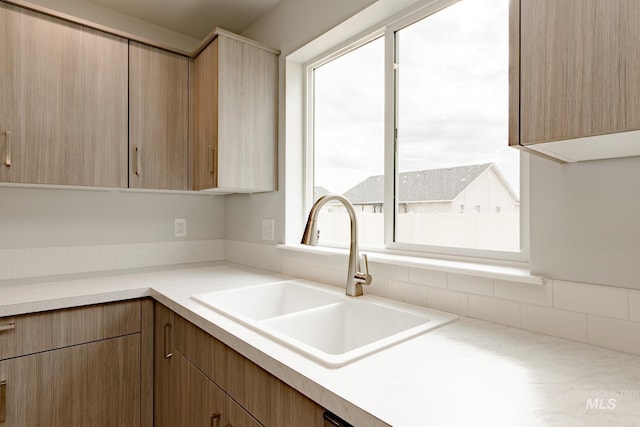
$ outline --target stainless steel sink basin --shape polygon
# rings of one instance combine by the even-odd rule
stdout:
[[[354,298],[345,296],[340,289],[314,285],[301,279],[196,295],[191,297],[208,307],[249,327],[329,367],[338,367],[453,321],[457,316],[425,308],[401,303],[369,295]]]

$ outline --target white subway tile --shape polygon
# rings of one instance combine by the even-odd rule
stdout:
[[[222,239],[208,239],[210,240],[206,240],[202,241],[205,250],[210,251],[217,251],[221,253],[225,252],[224,251],[224,240]]]
[[[305,263],[285,257],[282,264],[282,272],[287,275],[295,277],[305,278],[308,274],[309,265]],[[229,247],[225,246],[225,259],[229,260],[229,253],[228,248]]]
[[[414,268],[409,268],[409,282],[434,287],[446,288],[447,284],[447,276],[446,272],[430,270]]]
[[[67,258],[71,260],[79,259],[96,258],[100,257],[100,246],[73,246],[67,248]]]
[[[28,262],[29,256],[29,249],[0,249],[0,263],[7,264],[23,264]]]
[[[137,243],[130,245],[130,254],[135,256],[136,255],[151,255],[157,253],[157,243]]]
[[[390,280],[382,277],[373,277],[371,285],[365,287],[364,290],[365,294],[368,293],[381,297],[386,298],[390,298]]]
[[[168,255],[162,254],[157,254],[153,255],[131,255],[122,257],[118,257],[116,261],[116,265],[118,269],[123,269],[136,268],[149,267],[161,265],[167,265],[171,264],[172,257]]]
[[[311,270],[312,280],[317,282],[339,287],[346,288],[346,272],[340,269],[325,268],[316,266],[311,266]]]
[[[238,241],[224,240],[224,255],[226,260],[233,262],[242,264],[243,258],[243,252],[242,245]]]
[[[493,295],[493,279],[452,273],[448,273],[447,281],[447,285],[449,289],[463,292],[489,296]]]
[[[50,275],[55,275],[70,274],[81,273],[85,271],[85,265],[83,260],[72,260],[70,261],[62,261],[52,262],[50,266]]]
[[[569,311],[560,309],[540,306],[536,305],[521,304],[521,327],[528,330],[576,341],[583,342],[587,342],[587,314]]]
[[[634,290],[630,290],[630,319],[636,322],[640,322],[640,291]]]
[[[409,279],[409,268],[405,266],[393,265],[394,264],[379,263],[369,262],[370,272],[371,276],[378,276],[393,280],[408,281]]]
[[[110,245],[100,245],[100,257],[119,257],[126,256],[130,255],[130,249],[129,245],[123,244],[114,244]]]
[[[0,264],[0,280],[5,280],[10,279],[11,275],[11,273],[10,264],[6,263],[8,264]]]
[[[492,322],[514,327],[520,327],[520,304],[515,302],[490,297],[470,295],[468,303],[469,305],[468,315],[471,317]]]
[[[559,281],[554,281],[554,306],[558,308],[615,318],[624,319],[628,319],[629,291],[626,289],[605,286]]]
[[[157,242],[157,254],[173,255],[182,254],[190,252],[190,244],[186,241],[173,241],[169,242]]]
[[[16,264],[11,264],[11,278],[14,279],[36,277],[48,276],[50,271],[50,265],[47,263],[18,263]]]
[[[468,315],[468,295],[463,293],[437,288],[427,287],[427,305],[432,308],[448,312],[464,315]]]
[[[45,248],[33,248],[29,249],[29,263],[52,263],[58,261],[67,260],[67,247],[47,247]]]
[[[207,249],[207,245],[205,240],[188,240],[190,241],[185,241],[186,245],[188,251],[204,251]]]
[[[84,260],[84,268],[86,272],[108,271],[117,269],[117,257],[104,257],[102,258],[88,258]]]
[[[346,285],[346,270],[336,269],[321,267],[294,259],[286,258],[282,260],[282,272],[287,275],[326,284],[334,286],[338,286],[344,288]]]
[[[256,244],[259,253],[254,259],[255,267],[258,268],[276,272],[282,271],[282,259],[281,252],[276,249],[273,245],[268,245]]]
[[[553,286],[550,281],[542,285],[536,285],[500,280],[494,280],[494,295],[499,298],[539,305],[552,306],[553,302]]]
[[[588,343],[595,345],[627,352],[640,355],[640,324],[635,322],[604,317],[593,315],[588,315]]]
[[[416,285],[411,283],[392,280],[389,283],[389,298],[411,304],[422,306],[426,306],[427,300],[427,287],[420,285]]]

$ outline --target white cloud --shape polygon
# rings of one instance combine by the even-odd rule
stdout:
[[[516,190],[519,186],[517,150],[508,147],[507,135],[508,97],[508,0],[464,0],[399,32],[399,92],[399,166],[401,171],[407,171],[478,163],[495,162]],[[381,38],[319,68],[316,74],[316,137],[316,183],[336,192],[344,192],[370,175],[383,174],[384,104],[384,46]]]

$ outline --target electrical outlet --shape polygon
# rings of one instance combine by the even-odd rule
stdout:
[[[187,219],[185,218],[176,218],[174,221],[174,231],[175,237],[186,237],[187,235]]]
[[[273,241],[274,239],[274,219],[263,219],[262,222],[262,239],[264,240]]]

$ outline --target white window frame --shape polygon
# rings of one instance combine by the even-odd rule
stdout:
[[[385,66],[384,161],[384,248],[360,246],[365,251],[465,261],[509,262],[528,263],[529,255],[529,157],[525,152],[520,152],[520,251],[502,251],[403,243],[394,241],[395,219],[398,207],[394,200],[398,189],[396,185],[396,82],[394,61],[395,49],[395,32],[400,30],[459,1],[460,0],[437,0],[420,7],[399,19],[383,22],[369,31],[364,36],[345,42],[304,64],[305,70],[305,142],[304,195],[303,199],[304,213],[308,213],[313,203],[314,172],[313,168],[314,138],[314,114],[313,79],[314,69],[335,59],[381,36],[385,38]]]

